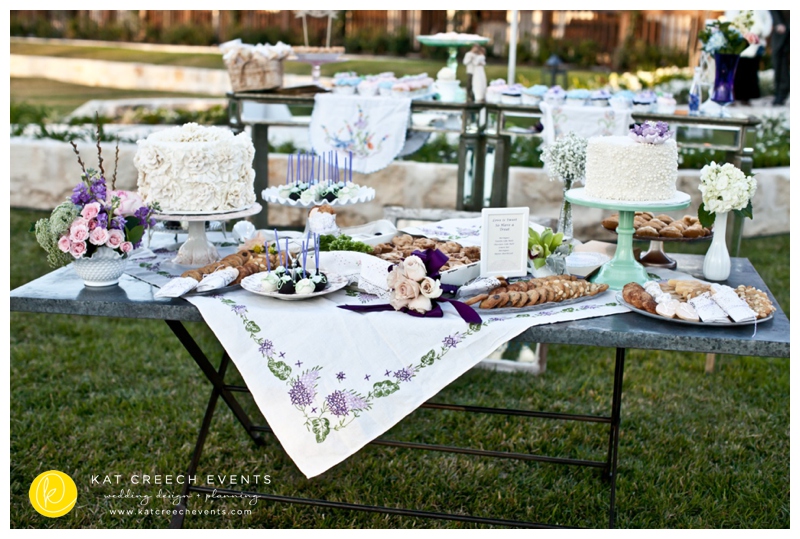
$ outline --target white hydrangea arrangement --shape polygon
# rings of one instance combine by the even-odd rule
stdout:
[[[553,144],[544,147],[541,158],[545,165],[551,179],[563,179],[569,183],[584,178],[585,174],[587,139],[580,136],[573,132],[569,132],[556,140]]]
[[[712,162],[701,170],[699,190],[704,198],[698,212],[698,216],[703,226],[710,227],[714,222],[716,214],[733,211],[752,219],[753,215],[751,200],[756,190],[757,183],[754,177],[745,175],[740,169],[729,163],[722,165]]]

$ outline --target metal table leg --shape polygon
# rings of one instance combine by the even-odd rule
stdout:
[[[199,462],[220,393],[220,389],[214,385],[212,390],[202,422],[190,464],[185,475],[186,480],[181,491],[181,501],[174,509],[178,512],[172,516],[169,528],[174,529],[181,528],[185,517],[185,512],[187,508],[190,490],[190,478],[196,475]],[[222,358],[219,370],[217,372],[218,376],[223,379],[229,362],[229,357],[226,352]]]
[[[615,505],[618,452],[619,435],[623,378],[625,352],[625,348],[617,348],[615,366],[612,399],[612,408],[611,421],[609,431],[609,446],[607,460],[607,466],[604,472],[604,478],[610,482],[610,489],[609,528],[614,528],[616,515]]]

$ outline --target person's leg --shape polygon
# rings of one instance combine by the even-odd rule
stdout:
[[[773,103],[777,105],[783,104],[789,92],[789,80],[788,49],[783,48],[774,52],[773,60],[774,68],[775,96]]]

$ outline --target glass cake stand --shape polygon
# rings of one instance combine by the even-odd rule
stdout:
[[[448,47],[449,56],[446,65],[457,75],[458,61],[457,57],[458,51],[458,47],[465,46],[471,46],[475,44],[484,45],[490,40],[484,37],[468,39],[467,38],[455,40],[438,39],[434,36],[417,36],[417,40],[424,45],[434,47]]]
[[[565,198],[573,204],[589,207],[619,211],[619,224],[617,229],[618,239],[617,247],[614,257],[600,268],[591,281],[608,284],[611,289],[620,290],[628,283],[635,282],[643,285],[650,279],[644,266],[635,260],[633,253],[634,216],[636,211],[667,211],[684,209],[689,206],[691,199],[687,193],[679,192],[671,199],[660,201],[622,201],[599,199],[586,195],[584,188],[569,189],[565,194]]]
[[[219,260],[219,255],[215,246],[206,237],[206,221],[224,221],[251,216],[261,212],[262,207],[259,203],[255,203],[246,208],[227,212],[199,214],[195,213],[188,214],[172,213],[157,213],[152,216],[158,221],[188,221],[188,238],[179,249],[176,256],[172,261],[176,264],[191,266],[203,266]]]
[[[312,79],[312,83],[320,87],[321,66],[326,64],[343,62],[347,60],[341,58],[344,53],[332,52],[330,53],[296,53],[294,59],[299,62],[303,63],[310,64],[312,69],[311,73]]]

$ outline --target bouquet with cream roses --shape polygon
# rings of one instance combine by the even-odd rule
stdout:
[[[701,170],[699,189],[703,197],[703,201],[698,211],[698,217],[702,225],[710,228],[714,223],[716,214],[732,211],[745,217],[753,218],[752,199],[756,189],[757,183],[754,177],[745,175],[740,169],[729,163],[722,165],[712,162]]]
[[[431,310],[433,306],[432,300],[439,298],[442,293],[441,281],[428,276],[428,271],[422,259],[416,255],[411,255],[393,267],[388,276],[387,283],[391,291],[390,304],[397,310],[408,309],[423,314]]]
[[[400,311],[416,317],[443,317],[444,313],[439,303],[449,303],[463,320],[470,324],[481,324],[482,320],[473,308],[459,301],[443,296],[443,292],[453,293],[457,292],[457,287],[441,283],[440,270],[450,258],[438,249],[427,249],[423,251],[417,250],[396,265],[390,266],[387,278],[387,286],[390,291],[390,304],[368,305],[340,305],[339,308],[361,313],[387,311]]]

